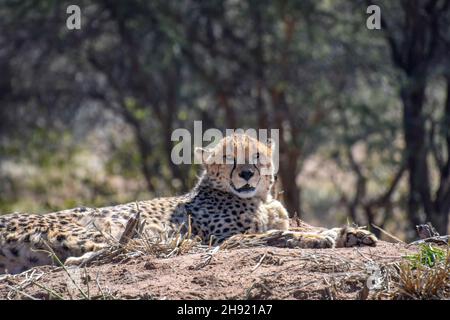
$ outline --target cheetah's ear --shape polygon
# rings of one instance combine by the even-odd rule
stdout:
[[[208,164],[211,159],[211,158],[213,151],[209,149],[205,149],[200,147],[196,147],[194,151],[195,156],[198,162],[202,164]]]

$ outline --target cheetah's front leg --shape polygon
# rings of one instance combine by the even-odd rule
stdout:
[[[366,246],[375,246],[377,241],[376,236],[363,228],[345,227],[343,228],[326,229],[316,232],[312,232],[273,230],[258,234],[244,234],[231,237],[222,244],[222,248],[245,247],[250,247],[259,245],[263,245],[290,248],[324,248],[343,247]]]
[[[271,199],[264,206],[268,218],[266,226],[261,230],[256,230],[257,234],[249,234],[233,236],[224,243],[224,246],[249,245],[253,243],[258,243],[272,246],[294,248],[323,248],[342,247],[365,246],[376,246],[377,238],[373,234],[363,228],[351,227],[335,228],[329,229],[314,227],[304,223],[299,227],[293,228],[289,228],[289,219],[287,211],[279,201]]]
[[[335,241],[333,237],[329,235],[316,233],[301,232],[295,231],[271,230],[266,232],[257,234],[242,234],[233,236],[226,240],[221,246],[222,248],[249,247],[260,246],[262,245],[286,248],[331,248],[335,246]]]
[[[314,227],[302,222],[300,227],[296,228],[292,228],[286,227],[286,223],[289,227],[289,220],[287,211],[279,201],[275,200],[271,200],[265,205],[268,215],[268,229],[284,230],[288,229],[294,233],[285,233],[285,237],[290,238],[286,240],[289,246],[294,245],[298,247],[310,248],[319,247],[317,248],[338,247],[369,246],[375,246],[377,241],[376,236],[363,228],[346,226],[342,228],[335,228],[329,229]]]

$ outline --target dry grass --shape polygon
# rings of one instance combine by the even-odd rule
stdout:
[[[164,231],[157,234],[144,230],[145,221],[140,222],[140,212],[138,207],[138,215],[136,219],[130,219],[118,245],[113,246],[113,250],[121,250],[125,253],[128,253],[140,255],[150,255],[163,258],[167,258],[183,254],[202,251],[205,251],[208,247],[201,244],[201,239],[198,237],[193,237],[190,220],[188,221],[187,232],[181,232],[187,226],[181,225],[177,230],[173,231],[167,228]],[[134,229],[129,228],[130,223],[133,223]],[[132,233],[132,236],[126,236],[128,232]],[[133,221],[137,219],[137,223]]]
[[[100,282],[98,273],[93,281],[95,285],[95,295],[89,283],[91,279],[86,268],[80,269],[83,274],[80,278],[73,277],[76,273],[73,268],[68,268],[61,263],[60,267],[54,269],[48,272],[44,272],[37,267],[16,275],[8,275],[1,280],[8,282],[7,286],[10,290],[6,296],[7,300],[25,299],[36,300],[46,299],[51,300],[110,300],[117,298],[107,287],[103,287]],[[66,285],[59,288],[53,288],[47,285],[41,279],[44,275],[63,269],[67,279]],[[41,289],[44,295],[34,296],[26,292],[28,287],[35,286]],[[60,261],[55,255],[56,261]],[[49,252],[50,256],[55,253]]]
[[[263,264],[277,267],[274,271],[257,278],[245,292],[244,299],[262,299],[273,296],[281,296],[287,292],[293,292],[295,297],[301,299],[315,298],[324,299],[339,299],[343,293],[352,293],[355,299],[450,299],[450,247],[444,248],[425,244],[420,246],[417,254],[394,257],[378,257],[376,262],[366,251],[354,247],[357,259],[339,255],[332,250],[300,251],[293,250],[285,253],[267,251],[252,258],[252,267],[250,273],[257,273]],[[137,214],[129,220],[122,235],[117,239],[109,235],[105,235],[110,245],[105,249],[100,251],[82,266],[73,269],[64,265],[49,247],[48,252],[59,266],[45,273],[39,268],[32,269],[18,275],[10,275],[5,278],[9,292],[6,299],[117,299],[117,293],[111,292],[100,279],[98,273],[93,280],[86,265],[119,264],[143,256],[151,256],[159,258],[167,258],[190,253],[202,253],[202,259],[198,264],[192,265],[192,269],[199,270],[210,264],[221,251],[234,249],[266,246],[268,241],[257,237],[237,236],[219,246],[209,246],[201,243],[200,238],[192,236],[190,223],[174,231],[168,229],[158,234],[146,232],[138,208]],[[322,276],[299,283],[287,283],[281,287],[271,286],[272,281],[285,271],[310,275],[314,273]],[[57,288],[49,288],[42,279],[43,275],[63,270],[66,275],[66,283]],[[38,286],[46,296],[33,296],[26,292],[29,286]],[[281,234],[274,231],[272,237],[275,241]],[[289,269],[294,265],[287,263],[295,261],[295,270]]]
[[[429,249],[423,247],[417,257],[418,262],[409,260],[400,264],[398,270],[398,289],[393,293],[393,298],[398,299],[450,299],[450,245],[445,251],[428,245]],[[437,258],[432,264],[428,259],[423,257],[428,255],[432,252],[446,252],[445,256]]]
[[[188,233],[182,233],[182,226],[174,232],[169,230],[156,234],[144,231],[145,221],[141,219],[138,204],[136,204],[138,209],[137,214],[129,219],[124,231],[118,241],[110,234],[105,234],[101,231],[109,243],[107,248],[99,251],[94,255],[75,268],[66,266],[58,257],[47,243],[48,250],[43,250],[51,256],[57,267],[52,269],[49,273],[61,270],[67,275],[67,287],[59,290],[49,287],[39,281],[46,272],[38,271],[39,267],[31,269],[21,274],[3,276],[1,280],[7,281],[10,291],[7,295],[7,299],[11,300],[21,298],[38,300],[42,298],[29,295],[24,291],[27,287],[35,285],[47,293],[46,299],[64,300],[69,299],[83,299],[88,300],[99,299],[104,300],[117,298],[114,294],[100,284],[98,273],[94,280],[96,294],[92,296],[89,282],[90,278],[86,266],[113,263],[122,263],[136,257],[149,255],[161,258],[167,258],[188,253],[205,252],[218,252],[219,246],[212,250],[209,246],[202,245],[200,237],[192,237],[190,222],[187,227]],[[74,279],[74,271],[83,271],[82,279]],[[70,286],[75,290],[68,290]]]
[[[192,234],[190,221],[188,221],[188,226],[182,225],[176,230],[166,228],[162,231],[158,232],[145,230],[145,220],[141,219],[141,215],[138,203],[136,203],[137,211],[136,215],[130,218],[123,233],[118,240],[109,234],[104,235],[108,240],[109,244],[108,248],[101,250],[87,261],[84,262],[81,266],[90,264],[121,263],[140,256],[153,256],[159,258],[167,258],[188,253],[206,252],[210,247],[202,244],[200,237],[193,237]],[[183,229],[187,229],[187,232],[182,232]]]
[[[397,298],[426,299],[441,299],[450,296],[449,271],[448,263],[443,265],[439,265],[432,268],[421,267],[416,269],[413,269],[410,264],[404,263],[400,266],[400,287],[397,293]]]

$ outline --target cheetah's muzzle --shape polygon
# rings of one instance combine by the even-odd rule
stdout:
[[[248,184],[244,185],[243,187],[237,188],[233,185],[233,187],[237,192],[242,193],[253,192],[257,189],[256,188],[251,186]]]

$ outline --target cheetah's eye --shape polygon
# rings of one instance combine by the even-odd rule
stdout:
[[[252,159],[252,163],[254,163],[254,164],[258,162],[260,157],[260,154],[259,153],[255,153],[254,155],[253,153]]]
[[[234,162],[234,157],[231,155],[227,155],[223,157],[224,160],[226,164],[233,164]]]

